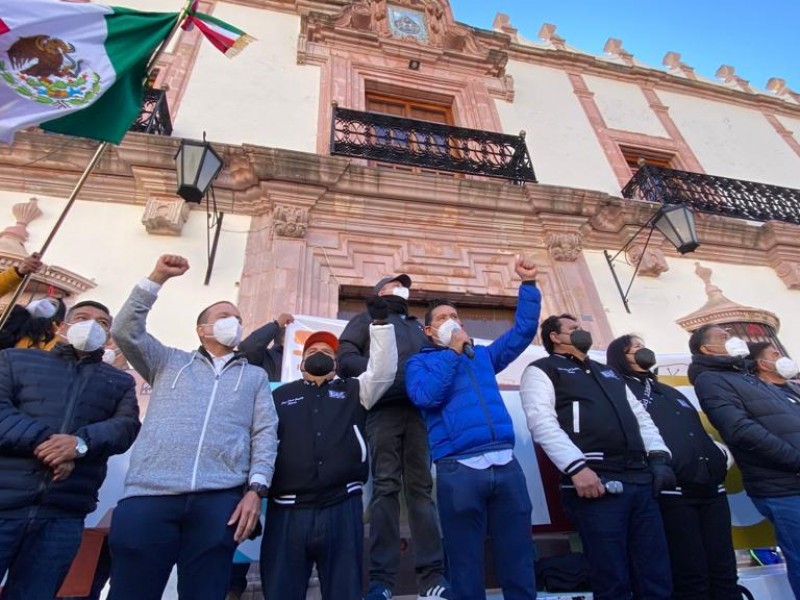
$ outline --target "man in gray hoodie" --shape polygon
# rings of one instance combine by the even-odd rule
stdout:
[[[123,498],[114,512],[109,540],[112,555],[111,600],[160,600],[173,566],[177,564],[179,598],[194,600],[223,600],[227,593],[233,554],[237,544],[251,535],[258,523],[262,498],[266,496],[272,479],[277,449],[277,416],[266,373],[235,353],[242,331],[238,308],[229,302],[218,302],[201,311],[196,323],[201,346],[191,353],[163,345],[146,331],[146,319],[162,285],[170,278],[183,275],[190,267],[185,258],[171,254],[160,257],[151,275],[137,284],[115,321],[111,333],[128,360],[153,389],[138,442],[133,447]]]

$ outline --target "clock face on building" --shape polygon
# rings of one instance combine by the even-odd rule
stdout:
[[[412,37],[421,41],[428,41],[428,33],[425,20],[425,16],[422,12],[402,7],[388,6],[388,15],[391,33],[395,37],[401,38],[406,37]]]

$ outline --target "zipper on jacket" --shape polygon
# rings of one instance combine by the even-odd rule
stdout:
[[[195,490],[200,456],[202,449],[211,413],[213,407],[221,373],[217,373],[215,379],[205,416],[199,440],[193,467],[190,490]]]
[[[82,392],[84,385],[80,385],[76,391],[77,380],[72,378],[68,400],[66,408],[59,431],[62,434],[67,432],[73,418],[79,392]],[[36,502],[31,508],[28,514],[29,519],[35,518],[39,508],[39,501],[52,482],[52,475],[46,466],[45,471],[41,477],[36,493]],[[69,365],[70,374],[77,370],[77,364],[70,362]]]
[[[480,404],[482,408],[488,425],[490,430],[492,441],[496,441],[496,436],[493,422],[492,421],[490,412],[486,404],[481,391],[474,374],[471,368],[467,364],[466,368],[478,398]]]

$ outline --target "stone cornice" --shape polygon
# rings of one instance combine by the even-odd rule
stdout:
[[[365,234],[383,227],[389,236],[395,223],[420,223],[445,217],[452,223],[452,234],[461,238],[493,236],[517,240],[527,239],[534,247],[547,248],[547,235],[580,233],[583,249],[617,251],[649,219],[656,207],[651,203],[623,199],[598,191],[539,184],[514,185],[506,181],[415,173],[367,165],[362,161],[249,145],[213,144],[227,165],[214,187],[218,208],[227,213],[255,216],[271,214],[277,204],[309,211],[308,228],[320,227],[352,231],[363,226]],[[82,200],[145,205],[150,197],[168,197],[175,192],[174,158],[180,139],[130,133],[120,146],[109,148],[78,198]],[[800,227],[781,223],[757,224],[721,216],[701,214],[696,217],[701,246],[696,253],[697,259],[749,265],[773,266],[791,289],[800,289]],[[4,190],[66,198],[97,145],[93,143],[34,131],[18,133],[12,151],[0,151],[0,176]],[[662,249],[667,259],[678,255],[657,233],[651,241],[652,247]],[[205,205],[192,205],[191,210],[205,210]]]
[[[701,97],[707,99],[747,106],[759,110],[765,110],[796,118],[800,117],[800,104],[793,104],[777,97],[725,87],[709,82],[681,77],[649,67],[624,65],[607,61],[593,55],[569,51],[535,47],[514,43],[507,49],[509,59],[550,67],[565,71],[611,78],[639,86],[652,87],[656,86],[661,90]]]
[[[44,267],[41,271],[31,276],[31,281],[39,283],[45,286],[52,286],[61,290],[69,296],[80,294],[96,287],[96,283],[92,280],[73,272],[58,266],[50,265]],[[4,252],[0,252],[0,271],[13,266],[18,266],[21,264],[23,257]]]

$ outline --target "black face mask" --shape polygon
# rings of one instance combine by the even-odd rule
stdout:
[[[592,336],[589,331],[579,329],[573,331],[570,335],[570,342],[580,353],[587,353],[590,349],[593,343]]]
[[[408,301],[405,299],[398,296],[392,295],[385,295],[380,297],[385,301],[388,306],[390,312],[397,314],[407,314],[408,310]]]
[[[321,352],[309,355],[304,361],[304,367],[306,372],[314,376],[322,376],[327,375],[333,371],[335,367],[335,363],[333,358]]]
[[[633,354],[635,363],[642,369],[648,370],[654,366],[657,362],[655,354],[650,348],[640,348]]]

